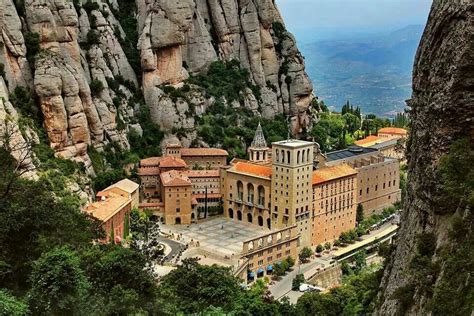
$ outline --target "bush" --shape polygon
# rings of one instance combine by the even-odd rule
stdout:
[[[303,274],[297,274],[295,278],[292,281],[292,290],[298,290],[300,285],[305,282],[305,279]]]
[[[92,45],[96,45],[100,44],[100,35],[98,31],[94,30],[91,29],[87,34],[87,44],[89,47],[89,49]]]
[[[100,8],[99,4],[96,2],[90,1],[90,0],[86,2],[85,2],[82,7],[90,16],[91,11],[95,10],[99,10]]]
[[[330,250],[331,248],[331,243],[330,242],[326,242],[324,245],[324,246],[326,250]]]
[[[35,56],[39,53],[40,49],[40,37],[38,33],[28,31],[24,33],[24,39],[27,51],[26,56],[27,59],[31,65],[33,65]]]
[[[90,84],[91,96],[94,97],[99,97],[104,88],[103,83],[99,80],[94,80],[96,79],[92,80]]]
[[[2,63],[0,63],[0,76],[5,76],[5,65]]]
[[[307,262],[309,258],[313,255],[313,251],[308,247],[304,247],[300,252],[299,254],[299,258],[301,262]]]
[[[324,249],[322,245],[320,244],[318,244],[316,248],[316,251],[319,255],[322,251],[323,252]]]

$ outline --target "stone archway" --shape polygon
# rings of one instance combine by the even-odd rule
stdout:
[[[234,217],[234,212],[232,208],[229,208],[228,210],[228,214],[229,218],[233,219]]]
[[[180,217],[176,217],[175,220],[175,224],[181,224],[181,218]]]
[[[263,217],[262,216],[258,216],[258,224],[259,226],[263,226]]]
[[[240,221],[242,221],[242,213],[239,209],[237,212],[237,219]]]

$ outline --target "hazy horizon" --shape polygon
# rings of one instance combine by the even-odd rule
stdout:
[[[432,0],[334,0],[276,0],[287,27],[301,43],[308,43],[316,40],[336,38],[353,37],[386,33],[412,25],[425,25],[427,20]]]

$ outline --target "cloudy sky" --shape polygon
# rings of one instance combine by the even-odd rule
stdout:
[[[277,3],[285,19],[285,22],[290,30],[297,31],[304,29],[316,28],[327,29],[335,28],[344,29],[388,29],[392,30],[414,24],[425,24],[428,15],[432,0],[276,0]]]

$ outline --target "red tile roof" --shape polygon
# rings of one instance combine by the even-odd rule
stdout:
[[[339,165],[331,167],[325,167],[317,170],[313,172],[312,184],[315,185],[329,181],[349,176],[356,175],[357,171],[346,164],[341,164],[343,165]]]
[[[357,145],[363,145],[369,143],[375,142],[380,139],[378,138],[380,137],[373,135],[371,135],[363,139],[355,141],[354,143]]]
[[[162,157],[160,162],[159,163],[159,167],[162,168],[186,168],[187,166],[186,162],[182,159],[177,157],[170,156],[166,156],[168,157]]]
[[[270,178],[270,177],[272,173],[272,169],[271,167],[254,164],[252,163],[239,161],[230,169],[241,173],[244,173],[257,176]]]
[[[151,158],[146,158],[141,160],[140,162],[140,166],[143,167],[147,167],[158,166],[162,158],[163,157],[149,157]]]
[[[163,186],[190,186],[192,185],[188,177],[177,171],[173,170],[170,171],[166,172],[165,172],[160,175]]]
[[[228,152],[222,149],[214,148],[182,148],[181,151],[181,156],[188,156],[186,157],[193,156],[222,156],[226,157],[228,156]]]
[[[155,176],[160,174],[160,169],[157,167],[145,167],[143,168],[139,168],[138,171],[138,175],[143,176]]]
[[[407,135],[407,130],[402,128],[390,127],[385,127],[387,128],[382,128],[377,132],[380,133],[390,134],[403,135],[403,136]]]

